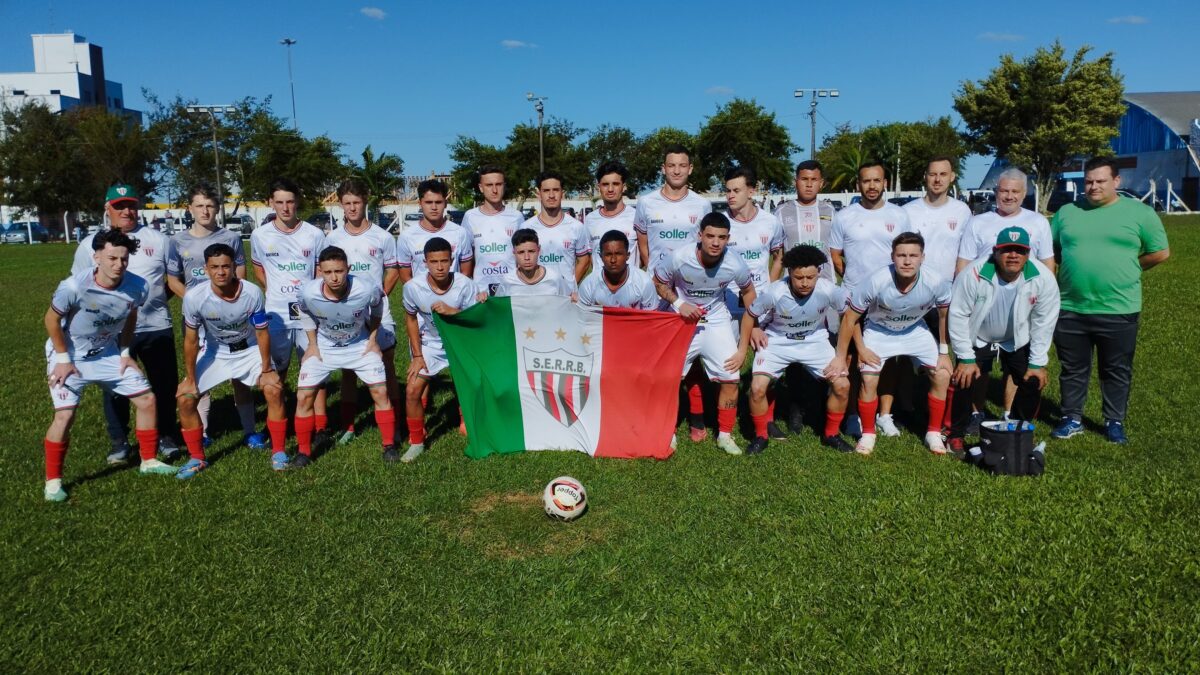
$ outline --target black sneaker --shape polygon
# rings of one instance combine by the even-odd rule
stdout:
[[[123,465],[131,461],[133,454],[132,446],[126,441],[112,445],[112,451],[106,456],[106,462],[110,465]]]
[[[745,452],[748,455],[754,455],[761,454],[766,448],[768,444],[768,439],[763,437],[756,437],[748,446]]]
[[[292,457],[289,463],[289,469],[302,469],[308,466],[312,463],[311,456],[298,453]]]
[[[821,440],[822,445],[843,453],[850,453],[854,452],[855,448],[843,439],[841,435],[824,436]]]
[[[770,421],[767,425],[768,438],[774,440],[782,440],[787,438],[788,434],[781,429],[779,427],[775,421]]]
[[[387,445],[383,447],[382,460],[387,463],[394,463],[399,461],[401,456],[400,454],[394,445]]]
[[[328,450],[333,446],[334,440],[334,433],[327,428],[322,430],[314,432],[312,443],[312,447],[316,450],[324,451]]]
[[[803,433],[804,427],[804,410],[794,410],[788,415],[787,425],[790,431],[794,434],[799,434]]]
[[[168,463],[172,463],[178,460],[182,454],[182,450],[174,440],[169,436],[164,435],[159,438],[158,447],[158,452],[164,462]]]

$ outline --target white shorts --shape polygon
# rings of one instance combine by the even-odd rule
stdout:
[[[834,347],[821,335],[809,340],[797,340],[774,336],[769,336],[767,346],[755,354],[752,371],[754,375],[764,375],[777,380],[790,364],[801,363],[816,379],[825,379],[823,372],[836,355]]]
[[[446,369],[449,365],[447,355],[441,342],[431,343],[422,342],[421,352],[425,362],[425,367],[418,374],[418,376],[426,379],[430,379]]]
[[[308,345],[307,335],[303,328],[289,326],[285,318],[275,313],[269,313],[268,318],[268,330],[270,338],[270,352],[275,369],[281,373],[287,371],[290,365],[293,348],[302,356]]]
[[[369,387],[381,385],[386,382],[386,373],[382,357],[375,352],[363,353],[365,342],[361,341],[344,347],[325,347],[320,349],[320,358],[310,358],[302,363],[298,383],[299,389],[310,389],[318,387],[334,372],[345,369],[354,371],[361,382]]]
[[[695,361],[699,357],[710,380],[725,383],[735,383],[740,381],[740,373],[725,370],[724,362],[737,352],[737,342],[731,329],[732,321],[724,319],[715,321],[708,320],[700,322],[689,346],[682,373],[685,377]]]
[[[236,352],[224,350],[214,344],[208,344],[198,357],[196,365],[197,389],[201,395],[227,381],[237,381],[249,387],[255,387],[262,372],[262,360],[257,343],[251,343],[246,348]]]
[[[136,368],[127,368],[123,375],[120,371],[120,354],[114,347],[111,351],[90,359],[76,359],[74,364],[79,373],[70,375],[64,383],[48,387],[55,410],[71,409],[77,407],[86,386],[90,384],[98,385],[107,392],[130,398],[137,397],[150,391],[150,385],[142,373]],[[47,377],[51,374],[55,366],[53,349],[48,340],[46,349],[47,367]]]
[[[908,356],[922,368],[930,370],[936,369],[939,355],[936,340],[924,323],[920,321],[904,333],[888,333],[868,327],[863,328],[863,339],[865,346],[877,355],[880,360],[879,365],[873,366],[866,364],[860,357],[859,367],[862,372],[875,374],[879,373],[887,359],[902,356]]]

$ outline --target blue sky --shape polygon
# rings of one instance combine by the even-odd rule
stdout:
[[[842,97],[821,105],[817,140],[842,121],[857,125],[952,114],[952,97],[962,80],[984,78],[1005,52],[1023,56],[1059,37],[1070,50],[1084,44],[1114,53],[1128,91],[1200,90],[1200,56],[1194,30],[1200,11],[1188,2],[995,2],[980,11],[961,8],[969,3],[657,2],[393,2],[385,0],[350,2],[138,2],[107,3],[52,0],[32,4],[0,0],[0,72],[33,70],[30,33],[73,31],[104,47],[107,76],[124,84],[128,106],[144,109],[142,86],[167,99],[178,93],[205,103],[225,103],[247,96],[272,97],[276,112],[291,117],[286,57],[280,38],[293,37],[297,119],[305,134],[326,133],[345,144],[345,153],[356,157],[365,145],[402,156],[410,174],[450,169],[447,145],[460,133],[501,145],[514,123],[537,119],[525,91],[548,96],[546,112],[587,128],[613,122],[642,133],[667,124],[695,131],[717,106],[735,96],[753,98],[776,114],[808,156],[807,103],[792,98],[795,87],[837,87]],[[977,157],[968,162],[967,185],[980,180],[988,162]]]

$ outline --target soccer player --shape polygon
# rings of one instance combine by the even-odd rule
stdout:
[[[730,235],[730,224],[727,217],[719,213],[709,213],[700,220],[698,245],[680,248],[668,259],[656,267],[654,278],[659,297],[674,307],[685,320],[697,323],[697,329],[689,347],[683,370],[685,376],[699,358],[709,379],[719,383],[717,446],[729,454],[740,455],[742,451],[730,436],[735,422],[740,368],[746,355],[750,326],[743,323],[741,337],[735,337],[732,319],[724,299],[727,286],[735,283],[739,289],[743,305],[752,305],[756,296],[749,270],[739,255],[729,255],[727,248]]]
[[[512,235],[511,242],[515,257],[515,268],[498,281],[496,290],[493,294],[499,297],[557,295],[577,299],[573,284],[554,269],[540,264],[541,250],[537,232],[529,228],[521,228]]]
[[[379,285],[350,274],[347,254],[338,247],[328,247],[321,252],[318,259],[319,277],[305,283],[297,297],[303,329],[307,334],[307,347],[301,361],[294,424],[299,452],[291,459],[290,468],[304,468],[311,463],[316,391],[335,370],[352,369],[370,391],[375,405],[375,419],[381,434],[383,459],[389,463],[399,458],[394,443],[395,419],[387,391],[386,372],[377,338],[383,311],[382,289]]]
[[[547,267],[554,269],[569,282],[573,293],[589,269],[591,249],[589,233],[583,224],[562,209],[563,181],[561,174],[553,171],[545,171],[538,176],[535,182],[541,207],[536,215],[525,221],[524,226],[536,232],[541,246],[541,263]]]
[[[410,345],[411,359],[407,376],[405,410],[410,446],[399,460],[406,463],[416,460],[425,449],[424,403],[430,380],[450,365],[432,314],[449,316],[475,305],[478,291],[472,279],[462,274],[455,274],[452,246],[448,240],[436,236],[428,239],[423,246],[424,273],[404,285],[403,300],[406,313],[406,331]]]
[[[898,356],[912,357],[927,373],[931,384],[928,398],[929,420],[925,441],[931,452],[943,455],[946,451],[940,432],[945,409],[945,399],[951,373],[946,331],[946,314],[950,299],[950,282],[922,268],[924,241],[919,233],[906,232],[894,237],[892,264],[859,281],[843,315],[838,337],[837,354],[827,371],[835,373],[846,369],[850,341],[855,340],[862,379],[858,401],[859,412],[863,425],[863,433],[855,449],[859,454],[872,454],[876,439],[875,421],[879,373],[886,359]],[[923,317],[935,306],[939,314],[939,337],[936,342]],[[865,326],[856,330],[859,319],[865,316]]]
[[[451,271],[471,278],[475,268],[475,255],[473,237],[465,227],[455,223],[447,217],[448,186],[440,180],[428,179],[419,183],[417,189],[419,204],[422,217],[416,226],[406,228],[400,233],[397,243],[397,257],[400,281],[406,283],[415,278],[420,278],[427,271],[424,256],[424,245],[434,237],[443,239],[451,245]]]
[[[107,393],[129,398],[136,409],[136,431],[141,459],[139,471],[144,474],[175,474],[176,468],[155,459],[158,446],[155,395],[130,354],[137,323],[138,308],[144,306],[149,295],[148,283],[142,278],[128,271],[131,253],[139,247],[139,241],[115,227],[87,238],[93,253],[93,266],[70,276],[58,285],[43,321],[49,336],[46,346],[48,384],[55,412],[44,441],[46,467],[45,500],[57,502],[65,501],[68,495],[62,485],[62,469],[76,408],[87,384],[98,384]]]
[[[646,272],[630,264],[630,240],[627,234],[620,230],[610,230],[600,237],[598,248],[600,254],[601,264],[597,271],[585,278],[579,287],[578,300],[581,305],[607,307],[620,307],[647,310],[656,310],[660,302],[653,280]]]
[[[957,388],[951,402],[951,424],[948,442],[949,449],[957,455],[963,454],[963,438],[971,421],[974,388],[985,386],[987,381],[980,374],[990,372],[993,360],[998,357],[1004,373],[1019,383],[1012,407],[1016,419],[1028,421],[1035,419],[1041,400],[1041,392],[1047,381],[1046,366],[1060,307],[1059,288],[1052,272],[1038,261],[1030,259],[1030,237],[1024,229],[1014,227],[1003,230],[998,235],[991,257],[974,261],[954,282],[948,318],[950,338],[958,363],[951,379]]]
[[[690,151],[681,144],[672,144],[665,149],[662,169],[664,184],[660,189],[638,198],[634,215],[634,227],[637,232],[639,255],[646,270],[653,276],[656,265],[670,257],[673,252],[682,247],[690,250],[696,239],[697,223],[712,210],[709,202],[688,188],[687,182],[693,170]]]
[[[801,364],[815,378],[828,380],[830,391],[827,398],[826,423],[821,443],[842,452],[854,450],[840,435],[839,429],[847,407],[850,385],[847,371],[826,372],[836,353],[829,340],[828,325],[837,326],[840,311],[846,305],[842,289],[831,281],[820,278],[820,268],[828,261],[820,249],[809,245],[798,245],[784,254],[782,264],[787,270],[786,278],[770,283],[742,316],[743,330],[756,350],[749,398],[750,410],[755,429],[755,438],[747,449],[747,454],[760,454],[768,445],[768,389],[790,364]]]
[[[360,180],[351,178],[342,182],[337,189],[338,198],[343,210],[343,225],[325,237],[325,246],[337,246],[346,254],[351,272],[359,282],[377,285],[382,291],[383,308],[377,343],[381,351],[386,371],[388,392],[394,406],[399,403],[399,386],[395,371],[394,358],[397,339],[395,321],[390,311],[388,297],[401,277],[399,266],[396,240],[384,229],[375,225],[366,219],[366,207],[370,189]],[[337,439],[337,445],[345,445],[355,438],[354,421],[357,411],[357,380],[352,370],[343,370],[340,384],[342,432]]]
[[[760,209],[754,201],[757,183],[756,173],[749,166],[738,166],[728,170],[725,175],[725,192],[729,209],[728,216],[731,223],[731,229],[728,249],[740,255],[749,269],[757,294],[761,294],[770,283],[780,278],[782,271],[781,261],[784,247],[784,237],[782,228],[777,218],[765,209]],[[731,292],[726,295],[731,309],[739,320],[743,308],[738,307],[736,295]]]
[[[231,381],[236,397],[248,402],[250,429],[254,428],[252,386],[262,388],[267,404],[267,425],[271,440],[273,470],[287,469],[287,456],[285,451],[286,425],[281,382],[271,360],[268,325],[263,293],[260,288],[237,277],[237,252],[226,243],[213,243],[206,247],[203,254],[206,261],[205,282],[191,287],[184,297],[182,307],[185,330],[183,347],[185,375],[176,392],[182,435],[191,459],[181,467],[177,478],[189,479],[208,467],[202,441],[203,430],[197,406],[201,397],[223,382]]]
[[[924,268],[933,271],[946,280],[951,280],[955,277],[960,242],[964,232],[968,230],[972,211],[963,201],[949,197],[949,191],[957,178],[955,171],[956,160],[947,156],[935,156],[928,161],[925,176],[925,194],[921,199],[912,201],[903,206],[913,230],[924,236],[926,246]]]
[[[474,250],[473,256],[475,267],[472,276],[480,289],[495,295],[502,278],[514,270],[514,256],[510,248],[512,235],[524,226],[525,218],[520,212],[504,203],[505,189],[505,173],[498,166],[486,165],[479,169],[477,187],[484,201],[481,205],[466,212],[461,224],[472,237]]]
[[[126,234],[139,245],[129,250],[129,272],[146,280],[147,294],[136,315],[137,323],[132,342],[128,345],[131,357],[140,362],[157,400],[170,401],[178,384],[175,341],[167,301],[167,291],[182,297],[186,289],[179,278],[179,260],[170,238],[155,229],[141,225],[138,218],[139,196],[131,185],[115,185],[107,190],[105,212],[111,228]],[[133,452],[128,442],[129,398],[108,391],[104,400],[105,418],[112,451],[106,459],[110,465],[124,464],[130,460]],[[174,438],[175,416],[173,406],[164,405],[155,407],[158,450],[169,463],[178,458],[180,450]],[[82,240],[74,255],[72,275],[93,271],[96,264],[93,235]]]
[[[609,231],[615,230],[625,233],[629,242],[629,264],[635,267],[641,267],[641,260],[637,245],[637,233],[634,227],[634,208],[626,205],[623,200],[628,171],[621,162],[609,161],[600,165],[596,172],[597,188],[601,198],[601,205],[585,215],[583,222],[589,234],[592,251],[591,268],[598,271],[603,266],[599,240]]]

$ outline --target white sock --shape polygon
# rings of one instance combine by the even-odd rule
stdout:
[[[208,426],[209,415],[211,407],[211,396],[206,392],[199,400],[197,404],[197,411],[200,417],[202,430],[203,429],[207,430]]]
[[[255,407],[253,403],[240,403],[235,406],[239,417],[244,435],[249,435],[255,433],[256,429],[255,424]]]
[[[718,435],[718,440],[730,439],[731,437],[731,433],[727,432],[719,432]]]

